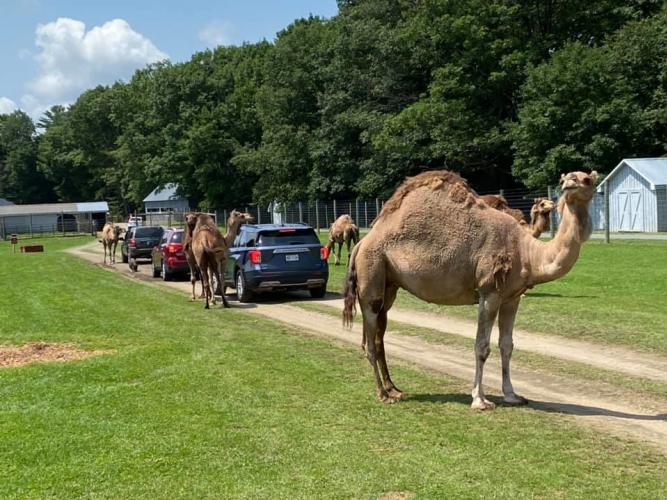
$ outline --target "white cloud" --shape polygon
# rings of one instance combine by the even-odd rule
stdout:
[[[231,45],[233,36],[233,27],[230,22],[222,21],[212,21],[203,27],[198,33],[199,39],[205,43],[210,47],[216,47],[220,45]]]
[[[19,108],[16,103],[10,99],[5,97],[0,97],[0,115],[5,114],[9,114]]]
[[[35,58],[39,65],[39,76],[28,84],[29,93],[23,96],[21,101],[34,117],[37,112],[56,104],[65,104],[71,102],[84,90],[99,84],[107,84],[130,77],[135,70],[147,64],[168,58],[151,41],[136,31],[123,19],[116,19],[94,27],[87,31],[84,22],[68,18],[59,18],[53,22],[37,26],[35,43],[39,51]]]

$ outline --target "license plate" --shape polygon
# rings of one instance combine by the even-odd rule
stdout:
[[[286,261],[289,262],[299,261],[299,255],[297,254],[287,254],[286,256],[285,254]]]

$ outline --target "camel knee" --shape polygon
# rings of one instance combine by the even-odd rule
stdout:
[[[513,342],[511,338],[501,338],[499,341],[499,347],[502,355],[509,354],[513,353],[513,346],[514,348]]]
[[[484,362],[489,357],[490,353],[490,346],[488,341],[483,341],[485,342],[480,342],[476,343],[475,347],[475,351],[476,357],[480,360]]]

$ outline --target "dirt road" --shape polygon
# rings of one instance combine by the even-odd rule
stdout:
[[[514,385],[517,391],[531,400],[530,407],[536,410],[568,414],[574,419],[619,436],[650,443],[667,455],[667,399],[640,400],[629,390],[586,381],[567,379],[561,376],[531,370],[514,363],[512,368]],[[660,381],[667,381],[667,359],[635,353],[626,349],[596,345],[526,332],[515,332],[515,349],[530,351],[567,360],[572,360],[605,369]],[[473,380],[474,366],[472,351],[428,343],[416,337],[389,332],[385,338],[387,352],[390,360],[396,359],[469,381]],[[313,334],[358,346],[361,338],[360,327],[356,326],[350,332],[343,329],[339,318],[326,314],[308,311],[285,303],[261,303],[244,305],[244,311],[289,324]],[[426,313],[392,309],[389,319],[472,338],[476,327],[468,322]],[[110,271],[117,271],[133,279],[159,286],[164,286],[190,293],[190,282],[163,282],[152,278],[150,266],[140,266],[138,273],[131,273],[127,265],[101,266],[101,246],[97,243],[74,249],[70,252]],[[485,382],[488,387],[499,388],[501,384],[499,356],[492,355],[485,370]],[[317,302],[340,309],[340,299]],[[369,392],[374,387],[369,368]],[[239,307],[238,303],[232,301],[232,307]],[[486,393],[498,394],[497,390]],[[408,392],[410,387],[401,387]]]

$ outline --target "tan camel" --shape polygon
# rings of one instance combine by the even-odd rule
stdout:
[[[339,265],[342,252],[342,246],[344,242],[347,246],[348,260],[349,258],[351,245],[356,244],[359,240],[359,229],[353,222],[352,218],[348,214],[344,214],[339,217],[332,224],[329,231],[329,235],[327,247],[330,255],[332,252],[335,257],[335,265]],[[335,244],[338,243],[338,253],[335,252]]]
[[[550,199],[542,197],[534,198],[534,203],[531,209],[531,219],[529,228],[533,237],[539,238],[544,231],[550,230],[550,215],[555,207],[555,203]]]
[[[104,225],[102,232],[101,239],[104,249],[104,264],[106,264],[107,254],[107,249],[109,256],[109,263],[115,263],[115,258],[116,248],[119,241],[124,230],[119,226],[109,222]]]
[[[224,307],[229,307],[226,297],[226,288],[223,278],[224,269],[228,257],[227,253],[228,249],[233,243],[241,224],[252,221],[253,217],[249,214],[233,210],[228,219],[228,227],[225,236],[221,234],[213,218],[207,214],[187,214],[186,219],[186,227],[192,227],[194,220],[194,227],[191,238],[191,250],[202,281],[202,285],[206,301],[205,308],[209,308],[209,300],[214,304],[216,303],[215,292],[219,283],[221,289],[221,295]],[[193,298],[194,296],[194,281],[193,283]]]
[[[508,214],[518,221],[522,225],[526,224],[525,218],[523,212],[520,210],[511,208],[506,200],[503,196],[499,195],[483,195],[479,197],[492,208]]]
[[[494,408],[494,404],[485,398],[482,382],[484,364],[490,352],[489,344],[492,327],[498,316],[504,402],[511,404],[524,404],[528,401],[514,392],[510,377],[510,360],[513,348],[512,335],[514,321],[522,293],[530,287],[563,277],[575,264],[583,242],[590,236],[591,228],[588,206],[593,195],[598,173],[573,172],[561,177],[562,193],[558,206],[562,219],[556,238],[546,242],[534,238],[509,215],[490,208],[476,196],[460,176],[446,171],[433,171],[408,178],[385,205],[372,230],[354,249],[348,268],[344,292],[343,324],[351,325],[358,300],[362,314],[366,354],[373,369],[379,398],[385,402],[395,402],[404,395],[391,380],[385,357],[384,340],[388,312],[400,287],[428,302],[452,305],[479,304],[477,334],[475,348],[476,368],[471,407],[482,410]]]
[[[183,248],[188,264],[190,271],[190,279],[192,287],[192,301],[197,300],[195,288],[196,288],[197,276],[200,275],[198,266],[192,248],[192,235],[196,225],[200,212],[186,213],[185,219],[185,223],[183,244]],[[203,280],[200,276],[200,281],[202,285],[202,290],[199,297],[204,298],[205,294]]]

